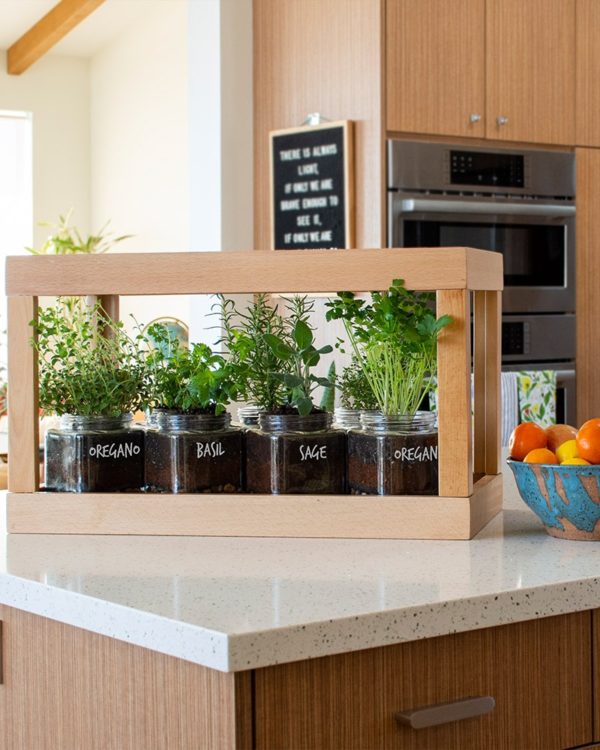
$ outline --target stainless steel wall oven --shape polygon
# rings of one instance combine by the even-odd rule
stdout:
[[[558,374],[559,391],[557,400],[559,421],[575,422],[575,156],[569,152],[510,149],[495,150],[490,148],[392,140],[388,144],[388,244],[393,247],[468,246],[502,252],[504,260],[502,355],[504,369],[555,369]]]

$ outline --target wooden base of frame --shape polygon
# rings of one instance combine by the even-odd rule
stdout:
[[[255,495],[128,494],[90,493],[83,494],[42,492],[30,493],[9,493],[7,500],[7,525],[9,533],[155,535],[205,536],[292,537],[467,540],[471,538],[502,509],[502,475],[487,475],[478,480],[470,497],[413,496]]]

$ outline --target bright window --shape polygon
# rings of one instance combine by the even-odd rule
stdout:
[[[0,290],[0,331],[6,331],[6,300],[4,292],[5,279],[4,258],[8,255],[25,253],[24,247],[32,246],[33,240],[32,152],[32,123],[30,114],[22,112],[0,111]],[[0,339],[0,365],[6,364],[5,335],[1,334]]]

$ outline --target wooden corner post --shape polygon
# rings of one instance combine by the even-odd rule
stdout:
[[[469,497],[473,491],[472,426],[470,319],[470,293],[467,289],[437,290],[437,317],[448,314],[453,318],[452,323],[440,333],[438,340],[438,398],[439,448],[438,466],[439,478],[439,495],[451,497]]]
[[[33,332],[30,322],[37,316],[38,298],[33,296],[9,296],[7,301],[8,313],[7,337],[8,341],[8,378],[9,450],[10,464],[8,482],[9,492],[37,492],[39,485],[39,447],[38,370],[36,353],[31,344]]]

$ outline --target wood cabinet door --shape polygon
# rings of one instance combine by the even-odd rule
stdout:
[[[486,137],[494,139],[549,144],[573,145],[575,141],[575,0],[486,0]]]
[[[484,34],[485,0],[388,0],[386,8],[386,69],[387,131],[483,137],[484,133]]]
[[[251,747],[250,673],[226,674],[8,607],[0,607],[2,626],[2,676],[0,688],[0,749],[5,750],[208,750],[241,750]]]
[[[255,672],[255,741],[257,750],[381,750],[410,748],[424,750],[496,750],[503,747],[513,750],[548,750],[571,747],[592,741],[591,613],[583,612],[329,657],[260,669]],[[395,713],[476,696],[492,696],[497,703],[493,711],[483,716],[420,729],[398,725]]]
[[[600,91],[598,85],[600,78],[600,47],[598,43],[600,36],[600,3],[595,0],[577,0],[576,11],[576,113],[576,144],[583,146],[600,146]]]

